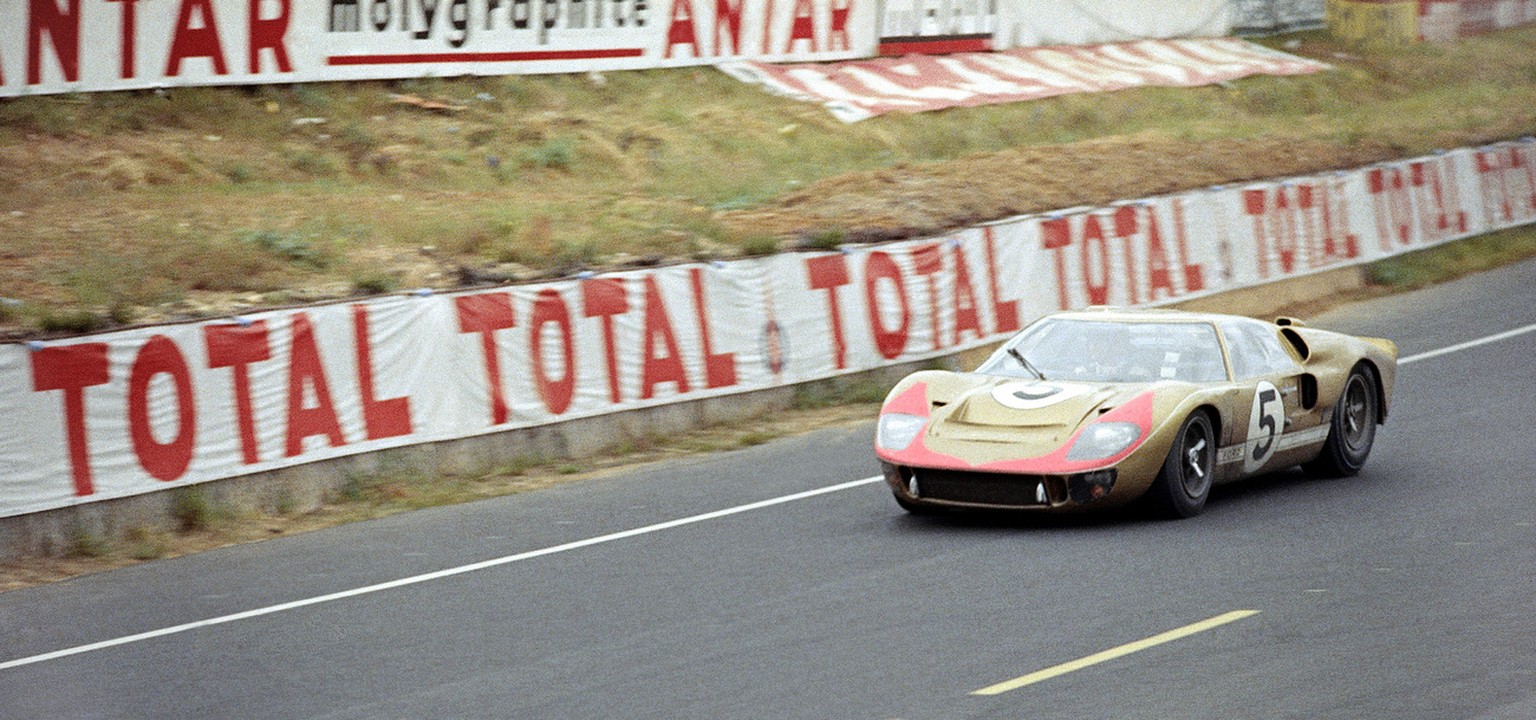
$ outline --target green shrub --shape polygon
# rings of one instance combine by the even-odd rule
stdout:
[[[571,139],[562,138],[552,140],[525,152],[523,158],[526,165],[539,168],[568,169],[572,164],[575,154],[574,143]]]

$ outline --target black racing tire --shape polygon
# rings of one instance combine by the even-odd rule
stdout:
[[[1172,518],[1187,518],[1200,514],[1204,509],[1213,483],[1217,446],[1213,425],[1208,415],[1202,411],[1196,411],[1185,419],[1175,437],[1168,455],[1158,476],[1148,491],[1148,498],[1159,515]]]
[[[1318,457],[1303,467],[1312,474],[1329,477],[1345,477],[1357,475],[1364,466],[1373,446],[1379,414],[1380,403],[1374,370],[1368,365],[1362,363],[1355,366],[1346,380],[1344,389],[1333,411],[1328,435]]]

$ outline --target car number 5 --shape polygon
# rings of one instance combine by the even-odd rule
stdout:
[[[1244,455],[1244,468],[1246,472],[1256,471],[1271,456],[1284,414],[1284,402],[1277,388],[1267,381],[1261,381],[1257,385],[1252,408],[1247,438],[1248,451]]]

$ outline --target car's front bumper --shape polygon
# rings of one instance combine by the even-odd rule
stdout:
[[[1003,510],[1062,510],[1098,504],[1110,495],[1117,478],[1117,469],[1111,468],[1079,473],[1038,475],[1008,474],[907,466],[881,461],[883,474],[893,493],[906,504],[919,506]]]

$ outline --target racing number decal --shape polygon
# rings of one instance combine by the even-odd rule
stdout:
[[[1247,449],[1244,454],[1244,468],[1246,472],[1253,472],[1260,468],[1270,456],[1275,447],[1275,443],[1284,415],[1284,404],[1278,389],[1272,384],[1266,381],[1260,381],[1257,385],[1251,412],[1247,440]]]
[[[1255,413],[1258,413],[1258,429],[1267,433],[1260,445],[1256,445],[1252,453],[1252,460],[1261,461],[1269,452],[1272,447],[1276,430],[1276,419],[1264,413],[1264,409],[1270,403],[1277,399],[1277,392],[1272,389],[1263,389],[1257,392]]]
[[[992,396],[1000,405],[1017,410],[1032,410],[1047,407],[1090,392],[1088,387],[1076,385],[1058,385],[1034,381],[1016,381],[1002,384],[993,389]]]

